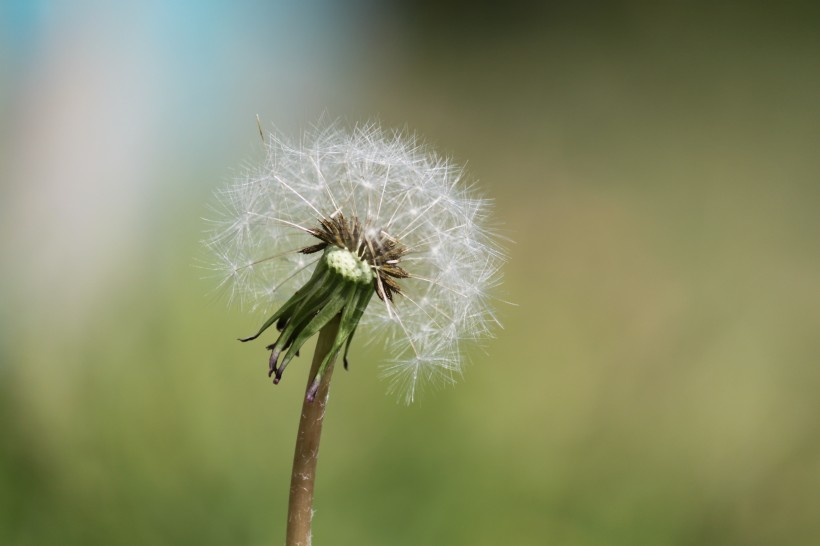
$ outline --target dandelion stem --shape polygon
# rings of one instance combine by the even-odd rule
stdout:
[[[311,524],[313,512],[313,497],[320,438],[328,398],[329,384],[333,369],[332,359],[323,374],[314,400],[310,403],[306,394],[303,403],[294,456],[289,501],[286,546],[311,546]],[[341,316],[337,315],[321,331],[316,345],[306,390],[307,394],[324,358],[331,349],[339,329]]]

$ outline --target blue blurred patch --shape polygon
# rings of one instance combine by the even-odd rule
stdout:
[[[27,55],[35,50],[45,27],[53,3],[45,0],[6,0],[0,4],[0,39],[4,42],[3,47],[9,49],[13,56]]]

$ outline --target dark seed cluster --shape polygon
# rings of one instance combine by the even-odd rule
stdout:
[[[346,249],[369,264],[375,270],[374,289],[381,300],[393,301],[393,293],[401,294],[401,289],[396,280],[409,277],[409,273],[397,264],[408,250],[405,246],[382,230],[371,230],[362,225],[357,216],[348,221],[340,211],[333,215],[319,220],[321,226],[307,231],[322,242],[299,250],[306,255],[320,251],[331,245]]]

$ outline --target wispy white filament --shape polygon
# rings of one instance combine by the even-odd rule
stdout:
[[[265,164],[218,193],[219,215],[207,244],[219,262],[217,267],[224,275],[221,284],[229,288],[231,296],[254,310],[270,312],[290,297],[309,278],[318,255],[301,255],[297,250],[319,242],[305,231],[318,226],[318,220],[342,212],[346,218],[356,217],[369,229],[384,231],[410,249],[400,264],[412,277],[398,280],[403,293],[390,302],[373,298],[357,332],[357,339],[384,340],[391,358],[383,367],[391,389],[411,403],[422,384],[453,383],[462,370],[462,343],[488,337],[496,323],[489,290],[499,282],[499,270],[505,258],[488,224],[490,204],[462,180],[463,170],[425,147],[415,137],[383,130],[372,123],[347,131],[336,125],[307,132],[297,145],[271,133],[269,137]]]

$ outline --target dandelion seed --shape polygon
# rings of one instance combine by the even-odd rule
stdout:
[[[391,390],[410,403],[424,384],[451,384],[462,374],[462,344],[490,336],[496,322],[490,291],[498,283],[505,256],[488,226],[490,204],[463,181],[463,170],[423,146],[415,137],[382,130],[372,123],[346,131],[337,125],[308,131],[296,145],[272,133],[266,140],[267,157],[263,166],[217,194],[221,215],[207,242],[235,298],[255,310],[274,311],[249,341],[265,334],[271,325],[280,332],[269,348],[269,374],[277,384],[302,345],[335,317],[341,317],[339,332],[306,394],[309,400],[315,395],[325,367],[342,352],[346,368],[354,332],[370,340],[383,340],[392,356],[382,370]]]

